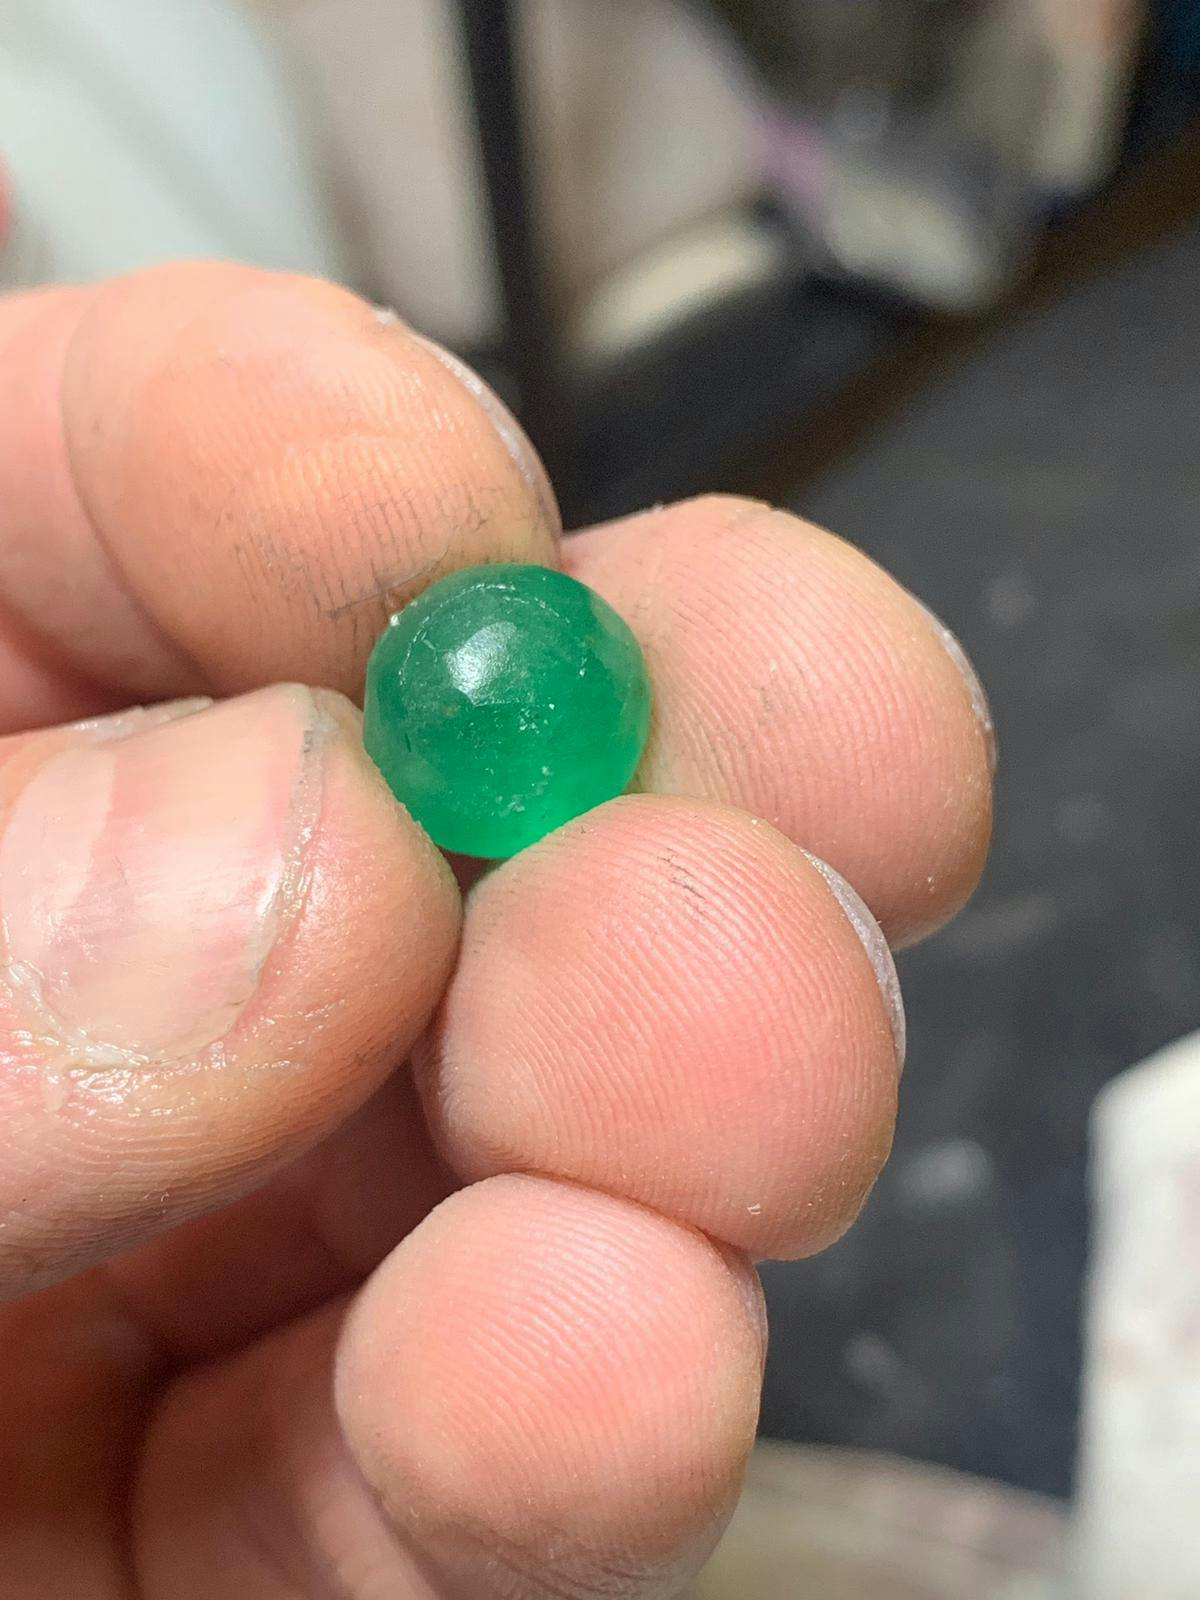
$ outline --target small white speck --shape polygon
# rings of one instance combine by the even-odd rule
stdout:
[[[990,619],[996,626],[1008,629],[1015,628],[1031,618],[1038,611],[1038,600],[1027,576],[1018,569],[1011,569],[995,577],[985,590],[984,603]]]
[[[552,710],[556,709],[556,703],[552,702],[548,702],[548,709]]]
[[[41,1085],[43,1106],[47,1112],[59,1112],[66,1103],[68,1096],[68,1080],[62,1072],[52,1069],[42,1077]]]
[[[965,1204],[987,1190],[993,1181],[993,1162],[986,1150],[975,1141],[967,1138],[951,1138],[928,1144],[908,1161],[899,1175],[899,1194],[910,1209],[924,1211]]]
[[[578,676],[582,677],[585,675],[586,667],[581,667],[578,672]]]
[[[1068,844],[1082,846],[1093,843],[1111,830],[1112,818],[1109,807],[1099,795],[1086,793],[1064,799],[1058,808],[1055,820],[1058,834]]]
[[[903,1364],[897,1352],[878,1333],[864,1331],[855,1335],[846,1346],[844,1353],[845,1366],[850,1375],[865,1387],[884,1394],[894,1390],[903,1373]]]
[[[748,1213],[753,1216],[759,1216],[762,1212],[762,1207],[761,1203],[757,1203],[747,1206]]]

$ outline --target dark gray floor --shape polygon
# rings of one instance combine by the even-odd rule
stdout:
[[[1200,228],[1013,328],[967,368],[944,380],[798,508],[862,545],[928,601],[961,634],[991,691],[1002,748],[994,861],[974,907],[934,942],[902,959],[912,1038],[896,1155],[858,1230],[822,1260],[766,1272],[774,1322],[763,1426],[776,1435],[886,1447],[1062,1494],[1070,1488],[1075,1440],[1080,1297],[1086,1258],[1086,1120],[1096,1090],[1117,1071],[1200,1022],[1200,274]]]

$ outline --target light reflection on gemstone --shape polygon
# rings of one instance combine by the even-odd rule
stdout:
[[[503,694],[503,688],[496,681],[503,667],[506,653],[518,637],[517,625],[512,622],[497,622],[482,628],[463,644],[446,655],[446,671],[455,687],[476,704],[482,704]]]

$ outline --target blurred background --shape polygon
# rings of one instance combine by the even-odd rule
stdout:
[[[1200,1025],[1200,714],[1200,0],[88,0],[5,0],[0,10],[0,287],[99,276],[159,260],[210,254],[323,273],[350,283],[466,356],[512,402],[551,466],[569,526],[714,487],[770,497],[854,540],[924,598],[961,636],[992,696],[1001,749],[995,855],[980,897],[948,932],[901,959],[911,1039],[896,1154],[858,1229],[819,1261],[765,1269],[773,1327],[762,1431],[797,1448],[761,1451],[744,1509],[703,1595],[1154,1597],[1200,1596],[1200,1548],[1176,1508],[1200,1504],[1200,1054],[1182,1044],[1122,1096],[1101,1096],[1108,1082]],[[1165,1518],[1146,1554],[1148,1502]]]

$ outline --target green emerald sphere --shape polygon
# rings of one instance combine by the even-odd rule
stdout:
[[[642,651],[628,626],[604,600],[578,581],[545,567],[512,564],[478,567],[452,574],[432,586],[393,617],[372,652],[367,671],[364,710],[364,744],[396,796],[443,850],[481,858],[506,859],[571,819],[625,791],[640,760],[649,730],[651,692]]]

